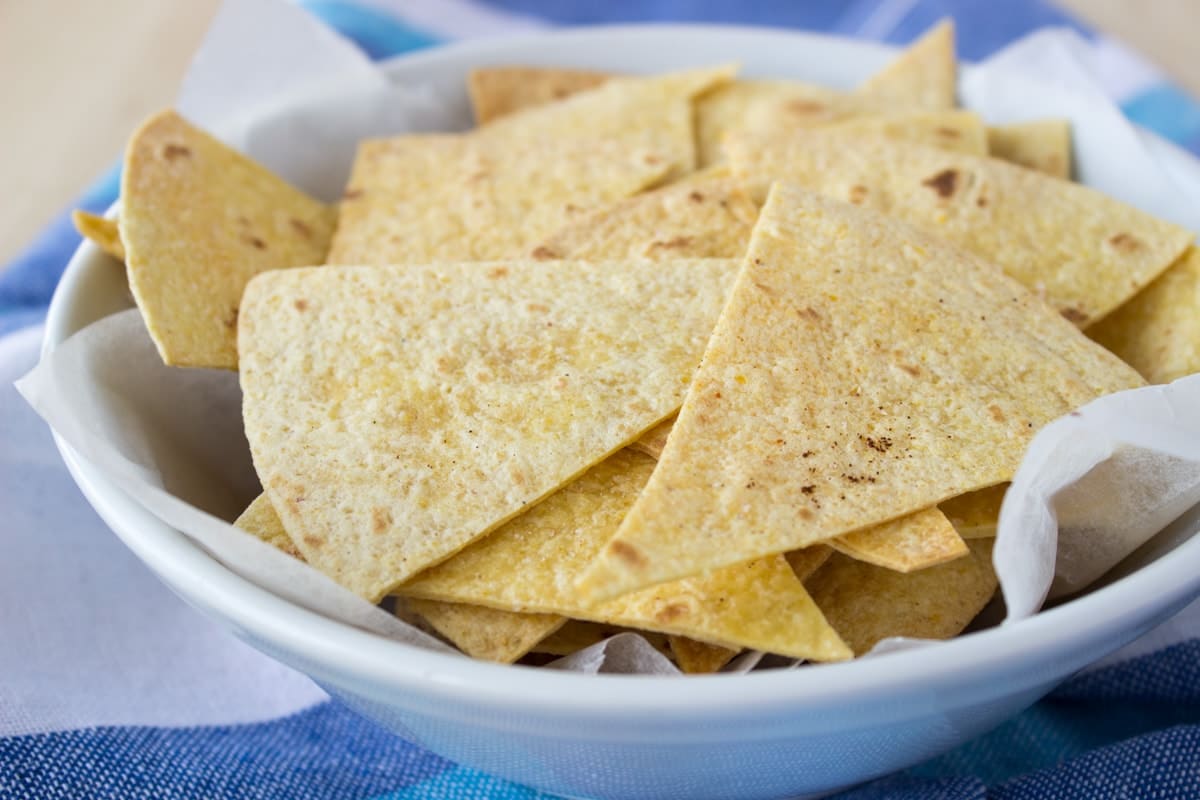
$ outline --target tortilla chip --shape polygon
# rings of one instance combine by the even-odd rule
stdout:
[[[1037,121],[989,127],[987,131],[988,152],[994,157],[1036,170],[1061,179],[1070,179],[1072,170],[1071,151],[1071,129],[1069,119],[1048,119]]]
[[[848,118],[867,110],[879,110],[878,104],[861,103],[851,96],[827,88],[794,81],[774,80],[739,80],[706,92],[695,100],[695,127],[698,165],[701,169],[724,161],[723,143],[726,135],[735,130],[773,130],[778,125],[790,130],[797,127],[817,126]]]
[[[786,559],[799,580],[804,582],[824,564],[833,554],[833,549],[830,545],[817,544],[798,550],[794,550],[785,554]]]
[[[948,19],[941,22],[925,34],[886,67],[862,84],[857,91],[860,95],[902,107],[935,111],[955,108],[956,79],[955,34],[953,22]]]
[[[677,410],[735,275],[736,261],[659,261],[653,270],[634,262],[516,262],[387,267],[326,267],[265,273],[246,287],[239,336],[245,426],[257,471],[276,510],[304,557],[328,576],[373,601],[420,570],[443,559],[524,510]]]
[[[995,486],[964,494],[939,504],[939,508],[964,540],[991,538],[995,537],[1001,506],[1009,484],[1003,483]]]
[[[832,134],[869,135],[916,142],[948,150],[983,156],[988,155],[988,130],[978,115],[965,111],[939,111],[933,112],[879,114],[859,116],[825,126],[822,131]]]
[[[303,561],[303,555],[295,546],[283,525],[269,499],[265,494],[260,494],[233,523],[237,527],[251,534],[291,556]]]
[[[686,636],[736,649],[746,647],[814,660],[838,660],[847,653],[827,626],[783,557],[762,559],[591,606],[582,603],[572,584],[608,540],[653,471],[656,462],[627,448],[615,454],[540,504],[447,561],[415,577],[399,589],[406,596],[472,603],[523,612],[558,613],[568,617]]]
[[[969,541],[970,555],[966,557],[908,575],[857,561],[836,553],[806,584],[830,622],[857,655],[865,654],[882,639],[897,636],[931,639],[948,639],[962,632],[987,604],[995,593],[998,583],[991,561],[993,538]]]
[[[603,258],[607,259],[634,258],[658,260],[676,258],[739,258],[744,254],[758,211],[757,207],[745,194],[738,183],[727,177],[716,178],[701,174],[622,201],[578,219],[529,250],[528,254],[537,258]]]
[[[675,662],[684,674],[704,674],[717,672],[741,651],[697,641],[683,636],[669,636],[668,641]]]
[[[1123,359],[1152,383],[1163,384],[1200,371],[1200,249],[1192,245],[1183,257],[1146,288],[1104,320],[1087,331],[1088,335]]]
[[[513,663],[535,648],[537,644],[563,626],[566,621],[564,617],[546,614],[525,614],[503,611],[482,606],[408,598],[407,601],[412,610],[421,615],[430,626],[466,654],[475,658],[501,663]]]
[[[629,447],[657,460],[665,447],[667,439],[674,424],[675,418],[673,417],[652,428],[640,438],[632,443]]]
[[[513,66],[472,69],[467,77],[467,87],[476,123],[481,125],[508,114],[562,100],[571,95],[599,86],[610,78],[609,74],[594,71]]]
[[[715,330],[652,480],[578,588],[598,600],[715,568],[802,547],[917,512],[956,495],[1010,479],[1037,428],[1097,396],[1143,384],[1134,371],[1088,339],[1027,290],[990,265],[894,219],[785,185],[776,185],[763,209],[744,265]]]
[[[177,366],[237,368],[236,331],[243,288],[253,276],[263,271],[323,263],[337,211],[306,195],[260,165],[229,148],[169,110],[150,117],[134,135],[127,149],[122,177],[120,238],[124,245],[130,288],[164,363]]]
[[[1054,178],[1001,161],[875,137],[850,138],[819,131],[798,131],[769,137],[740,134],[731,138],[726,147],[736,176],[756,186],[778,179],[889,214],[960,246],[1000,266],[1007,274],[1046,297],[1064,316],[1081,326],[1100,319],[1161,273],[1191,242],[1195,234],[1139,211],[1087,187]]]
[[[561,656],[567,656],[622,633],[635,633],[642,637],[653,647],[668,658],[671,656],[666,636],[659,633],[577,620],[568,620],[564,626],[534,646],[532,652]]]
[[[943,513],[935,507],[884,524],[845,534],[830,540],[831,547],[847,556],[899,572],[910,572],[920,570],[965,556],[968,552],[966,543]]]
[[[74,210],[71,215],[74,226],[79,233],[115,259],[123,262],[125,258],[124,246],[121,241],[117,221],[80,210]]]

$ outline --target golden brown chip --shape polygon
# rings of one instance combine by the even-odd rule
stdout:
[[[164,363],[179,366],[237,368],[236,331],[243,288],[254,275],[269,270],[323,263],[336,217],[336,210],[306,195],[260,165],[228,147],[168,110],[151,117],[134,135],[127,149],[122,177],[120,235],[125,251],[130,288]]]
[[[1010,479],[1030,439],[1039,427],[1097,396],[1143,384],[1134,371],[1088,339],[1026,289],[990,265],[894,219],[786,185],[776,185],[759,218],[747,257],[650,483],[579,586],[589,596],[600,599],[742,561],[799,548],[926,509],[950,497]]]
[[[563,626],[566,621],[564,617],[546,614],[523,614],[474,605],[408,598],[407,602],[411,609],[422,616],[429,625],[466,654],[475,658],[501,663],[513,663],[535,648],[537,644]]]
[[[1088,336],[1106,347],[1132,366],[1151,383],[1163,384],[1200,371],[1200,249],[1193,245],[1178,261],[1152,283],[1108,317],[1087,331]]]
[[[1063,179],[1069,179],[1072,171],[1071,154],[1071,134],[1070,121],[1063,119],[1049,119],[1036,121],[989,127],[987,131],[988,152],[992,156]]]
[[[80,210],[74,210],[71,215],[74,226],[79,233],[112,257],[120,261],[124,261],[125,257],[124,247],[121,241],[117,221]]]
[[[615,259],[632,258],[656,260],[678,258],[740,258],[744,253],[759,209],[731,178],[699,174],[636,196],[583,216],[528,250],[527,255],[537,258]]]
[[[1100,319],[1161,273],[1193,241],[1194,233],[1134,209],[1085,186],[1063,181],[1002,161],[876,137],[835,136],[823,131],[797,131],[783,135],[736,135],[726,144],[735,175],[754,187],[776,180],[797,183],[805,188],[889,214],[958,245],[994,263],[1029,288],[1044,295],[1064,316],[1081,326]]]
[[[925,111],[927,112],[872,114],[858,116],[825,126],[822,130],[830,134],[869,135],[916,142],[948,150],[983,156],[988,155],[988,130],[978,115],[965,111]]]
[[[825,624],[787,562],[781,557],[767,558],[714,571],[706,575],[656,587],[592,606],[584,603],[572,585],[609,538],[648,479],[655,462],[647,456],[627,449],[620,451],[532,509],[450,559],[415,577],[399,589],[403,595],[492,606],[506,610],[562,614],[568,617],[680,635],[736,649],[750,648],[815,660],[839,660],[846,652]]]
[[[508,520],[677,410],[731,285],[736,261],[659,261],[653,270],[634,262],[502,262],[389,267],[328,267],[270,272],[251,281],[244,298],[239,339],[245,425],[257,471],[280,518],[307,560],[331,578],[372,600]]]
[[[947,639],[960,633],[979,613],[994,595],[998,582],[991,563],[992,538],[969,541],[970,556],[911,574],[903,574],[836,554],[805,583],[830,622],[857,655],[862,655],[884,638],[899,636],[930,639]]]
[[[901,107],[936,111],[955,108],[956,71],[954,26],[952,20],[944,20],[926,33],[885,68],[862,84],[856,92],[860,95]]]
[[[467,85],[476,123],[481,125],[508,114],[558,101],[577,93],[597,87],[609,79],[610,75],[596,71],[513,66],[474,69],[468,74]]]
[[[717,672],[737,655],[740,651],[694,640],[686,636],[668,636],[669,645],[675,662],[684,674],[704,674]]]
[[[910,572],[923,569],[962,557],[968,553],[966,544],[943,513],[935,507],[883,524],[845,534],[830,540],[831,547],[847,556],[900,572]]]
[[[939,508],[964,540],[995,537],[1001,506],[1009,483],[1004,483],[995,486],[964,494],[941,503]]]

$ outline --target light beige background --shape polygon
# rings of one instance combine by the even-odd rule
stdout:
[[[54,214],[61,210],[113,163],[129,133],[146,114],[168,104],[220,0],[0,0],[0,119],[4,119],[0,164],[0,182],[6,198],[0,218],[0,266],[10,260]],[[1200,96],[1200,63],[1191,44],[1200,28],[1200,0],[1058,0],[1066,7],[1135,47]]]

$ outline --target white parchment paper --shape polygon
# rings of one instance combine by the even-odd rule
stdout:
[[[317,613],[417,646],[447,651],[446,645],[360,599],[310,568],[228,524],[259,491],[241,427],[240,394],[234,373],[167,368],[161,363],[136,310],[104,318],[63,343],[17,385],[29,402],[77,453],[113,479],[128,495],[244,578]],[[1104,398],[1049,426],[1037,436],[1010,489],[1001,517],[995,559],[1010,621],[1035,613],[1048,594],[1076,592],[1114,565],[1200,498],[1200,377]],[[359,139],[411,131],[460,130],[471,123],[422,86],[395,86],[356,49],[295,6],[281,0],[231,0],[221,10],[184,83],[178,106],[185,115],[319,197],[330,201],[341,194]],[[964,103],[997,123],[1055,115],[1073,118],[1079,178],[1146,210],[1198,229],[1200,213],[1170,180],[1136,132],[1090,80],[1085,51],[1072,33],[1041,32],[1015,44],[965,77],[959,89]],[[674,666],[638,636],[624,634],[550,665],[579,671],[678,674]],[[774,661],[754,652],[737,658],[725,671],[743,672]],[[877,653],[922,645],[910,640],[887,640]]]

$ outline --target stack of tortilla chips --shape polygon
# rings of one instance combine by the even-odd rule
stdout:
[[[1098,396],[1200,370],[1200,262],[1190,233],[1070,181],[1070,126],[1058,119],[995,128],[956,106],[953,29],[943,23],[852,93],[784,80],[741,80],[725,65],[648,77],[509,66],[474,71],[467,82],[480,126],[470,132],[364,141],[339,207],[325,206],[167,111],[135,133],[126,158],[120,221],[78,215],[79,230],[125,264],[134,296],[166,364],[240,370],[246,432],[264,491],[236,524],[484,660],[539,663],[634,629],[688,672],[716,672],[745,648],[816,662],[850,659],[890,636],[945,638],[959,634],[996,593],[990,554],[1004,489],[1038,428]]]

